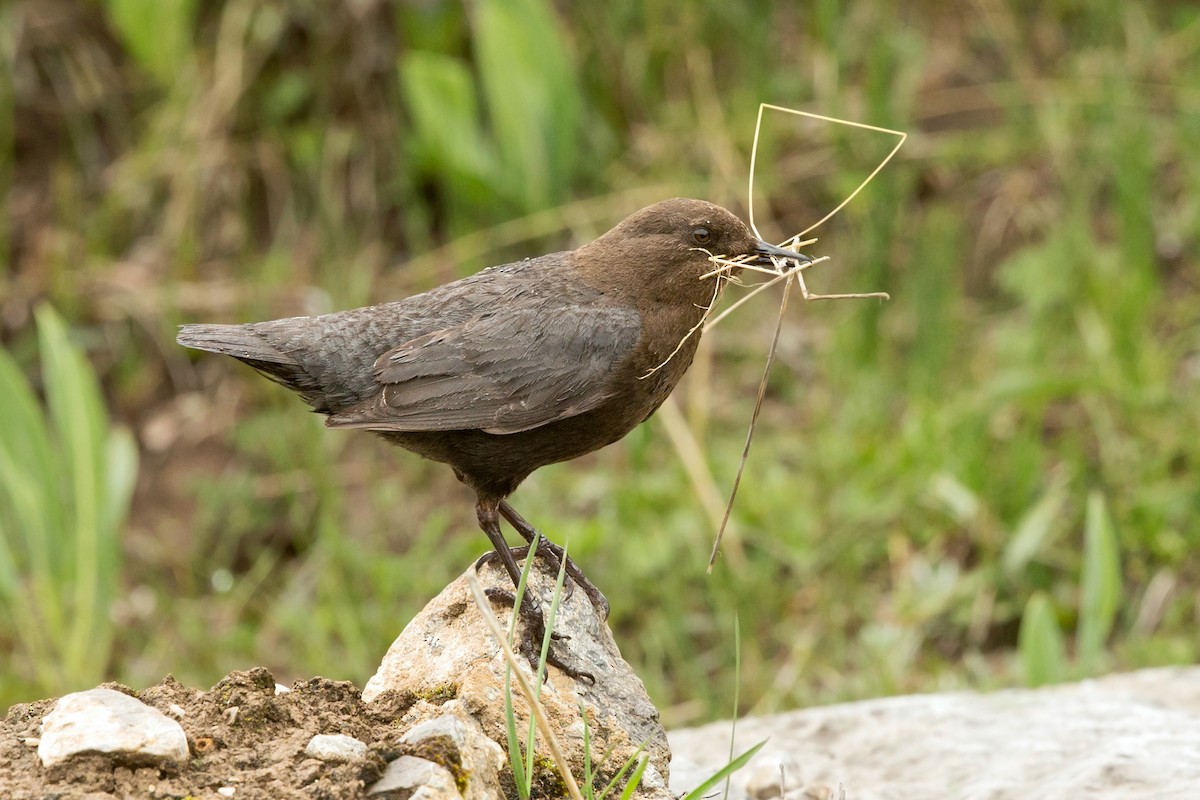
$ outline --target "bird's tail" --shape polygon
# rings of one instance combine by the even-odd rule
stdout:
[[[176,342],[188,348],[229,355],[247,362],[254,361],[298,366],[294,358],[276,347],[269,339],[255,330],[254,324],[227,325],[217,324],[189,324],[181,326]]]
[[[317,410],[326,413],[328,402],[322,386],[309,372],[296,351],[288,349],[278,337],[272,336],[258,323],[233,325],[213,324],[188,324],[181,326],[176,343],[189,348],[231,356],[249,365],[270,379],[298,393]]]

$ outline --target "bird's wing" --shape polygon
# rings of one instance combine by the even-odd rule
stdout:
[[[423,335],[382,354],[375,363],[375,378],[380,390],[372,396],[327,418],[328,427],[410,432],[480,429],[495,434],[512,434],[589,411],[616,394],[609,381],[614,369],[631,354],[641,334],[641,321],[636,311],[622,307],[539,303],[531,307],[499,306],[457,325]]]

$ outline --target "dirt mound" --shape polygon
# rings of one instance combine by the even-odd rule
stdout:
[[[206,692],[188,688],[171,677],[139,692],[114,683],[105,686],[129,694],[178,721],[186,733],[191,757],[187,765],[177,770],[126,765],[108,755],[85,755],[45,770],[36,752],[42,718],[55,706],[55,698],[11,707],[0,726],[0,798],[20,800],[51,797],[61,800],[100,800],[104,797],[269,800],[292,798],[343,800],[366,797],[366,788],[379,778],[390,761],[417,749],[397,742],[400,718],[420,698],[389,693],[364,705],[360,690],[349,682],[315,678],[294,684],[289,691],[277,693],[275,680],[269,671],[262,668],[230,674]],[[306,756],[305,747],[315,734],[347,734],[369,746],[366,756],[347,763],[327,762]]]

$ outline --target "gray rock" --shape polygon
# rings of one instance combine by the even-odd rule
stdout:
[[[447,702],[438,708],[439,715],[414,725],[402,736],[401,741],[406,744],[430,743],[434,740],[444,741],[454,748],[464,775],[468,776],[463,794],[466,800],[488,800],[496,796],[500,772],[507,764],[505,753],[501,746],[485,736],[479,724],[466,710],[461,701],[456,699]]]
[[[59,699],[52,711],[43,718],[38,753],[44,767],[51,767],[81,753],[107,753],[125,764],[168,767],[185,764],[189,756],[186,734],[177,722],[130,696],[108,688],[98,688],[67,695]]]
[[[462,800],[453,777],[445,767],[427,760],[411,756],[402,756],[389,763],[382,777],[368,789],[368,795],[382,800]]]
[[[912,696],[845,704],[737,721],[736,753],[766,738],[769,742],[733,780],[730,798],[781,798],[838,797],[840,784],[852,800],[940,800],[956,798],[1067,800],[1192,800],[1200,796],[1200,668],[1153,670],[1043,689]],[[671,733],[673,789],[683,792],[699,784],[728,760],[731,724],[724,722]]]
[[[580,708],[586,706],[593,762],[609,752],[608,765],[621,765],[644,740],[649,763],[636,798],[673,798],[666,787],[670,753],[658,713],[646,693],[642,683],[622,657],[606,624],[599,618],[584,592],[577,590],[561,600],[555,631],[571,637],[552,646],[569,663],[594,675],[595,683],[574,680],[552,666],[542,687],[541,702],[574,774],[583,774],[583,725]],[[369,703],[388,690],[411,692],[421,697],[454,696],[487,739],[505,744],[504,658],[472,597],[465,573],[425,607],[407,626],[389,650],[376,674],[368,682],[361,697]],[[511,590],[509,579],[498,565],[484,565],[478,573],[482,586]],[[535,569],[530,579],[545,609],[550,608],[554,577]],[[513,696],[519,731],[527,729],[528,707],[514,683]],[[506,625],[512,610],[496,603],[492,609]],[[533,676],[524,661],[520,669]],[[548,755],[541,744],[538,753]]]
[[[305,755],[328,762],[346,762],[355,760],[363,756],[367,750],[366,744],[350,736],[341,734],[317,734],[312,737],[305,748]]]

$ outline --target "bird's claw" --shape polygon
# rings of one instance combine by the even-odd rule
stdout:
[[[518,648],[530,665],[535,674],[541,674],[541,648],[547,632],[539,601],[527,593],[523,596],[519,611],[520,618],[525,624],[524,630],[525,635],[520,637]],[[545,664],[558,668],[574,680],[585,680],[592,685],[596,683],[594,674],[587,671],[578,669],[563,661],[550,649],[546,653]],[[513,607],[516,602],[516,595],[508,590],[489,588],[484,591],[489,599]],[[571,638],[567,635],[550,632],[550,641],[564,641]],[[541,679],[545,680],[547,676],[543,675]]]

